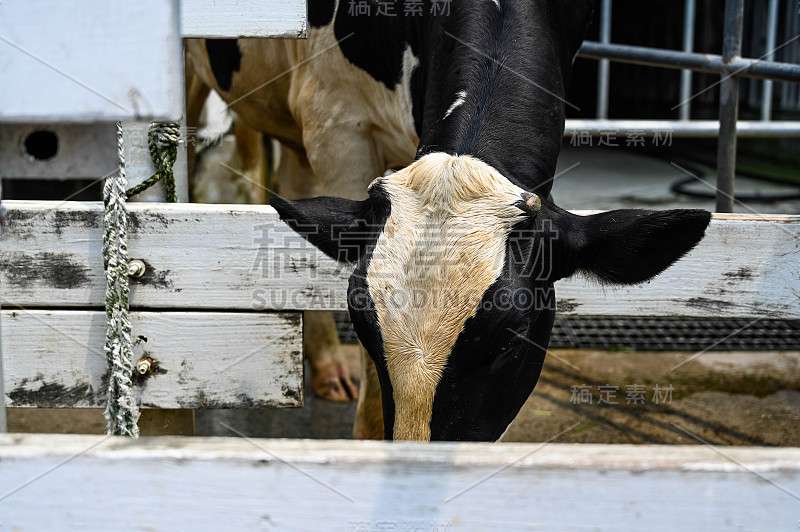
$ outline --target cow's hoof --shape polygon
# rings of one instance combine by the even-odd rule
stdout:
[[[343,363],[335,362],[331,362],[318,369],[312,376],[311,386],[315,394],[326,400],[341,402],[346,402],[358,399],[359,395],[359,388],[351,378],[349,370]]]

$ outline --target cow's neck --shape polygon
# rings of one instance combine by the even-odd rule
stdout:
[[[564,121],[566,83],[572,58],[580,43],[590,11],[588,4],[578,9],[566,2],[544,1],[487,0],[479,2],[454,2],[451,16],[430,21],[422,67],[426,79],[420,131],[420,155],[437,151],[474,156],[493,166],[518,186],[546,196],[549,192],[560,148]]]

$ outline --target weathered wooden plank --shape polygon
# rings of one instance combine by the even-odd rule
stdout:
[[[184,37],[230,38],[245,37],[286,37],[297,38],[306,36],[306,0],[181,0],[181,30]]]
[[[133,280],[131,301],[134,308],[281,309],[345,309],[348,269],[323,256],[279,220],[275,211],[265,206],[131,204],[130,257],[144,259],[149,268],[143,279]],[[716,215],[699,247],[654,281],[630,287],[603,287],[580,277],[557,283],[558,308],[562,314],[579,315],[702,316],[800,319],[800,216]],[[29,307],[102,305],[104,285],[101,256],[101,210],[99,204],[8,201],[4,241],[0,254],[0,279],[3,301]]]
[[[349,530],[730,530],[792,530],[796,527],[800,476],[800,450],[732,447],[679,446],[492,444],[437,443],[429,444],[341,441],[253,440],[218,438],[160,438],[135,441],[95,436],[0,435],[0,495],[14,491],[0,506],[0,519],[8,529],[86,529],[87,525],[127,530],[185,528],[210,529]],[[126,513],[119,515],[119,489],[109,489],[109,481],[124,484]],[[50,474],[29,482],[52,468]]]
[[[131,316],[135,359],[148,357],[155,362],[155,372],[137,380],[135,387],[140,404],[146,408],[254,408],[303,406],[302,319],[299,313],[133,312]],[[105,313],[100,311],[81,311],[13,310],[6,306],[2,311],[1,349],[5,362],[5,402],[7,406],[71,407],[105,407],[108,377],[103,347],[105,335]]]
[[[697,248],[657,278],[647,283],[625,287],[604,287],[579,276],[556,284],[559,313],[571,315],[601,315],[731,317],[800,319],[800,216],[715,214],[706,235]]]
[[[177,1],[147,0],[109,4],[98,0],[82,0],[78,2],[62,2],[51,0],[30,0],[22,2],[0,2],[0,59],[4,80],[0,85],[0,122],[34,122],[178,119],[183,113],[181,104],[183,83],[182,44]]]
[[[3,178],[47,178],[52,179],[97,178],[110,174],[115,171],[119,163],[115,138],[115,125],[110,123],[82,124],[55,123],[53,124],[3,124],[0,128],[0,166]]]
[[[133,204],[129,205],[130,217],[129,257],[143,259],[148,268],[144,276],[131,282],[131,304],[133,308],[278,309],[341,308],[345,300],[348,271],[316,251],[278,219],[277,213],[269,207],[186,204]],[[0,250],[0,280],[3,301],[27,307],[102,306],[105,282],[101,256],[102,209],[99,203],[7,201],[3,244]]]

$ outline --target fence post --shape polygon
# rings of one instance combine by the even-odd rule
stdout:
[[[610,70],[610,60],[606,59],[600,59],[598,69],[598,85],[597,108],[597,119],[607,119],[608,117]],[[612,0],[603,0],[601,5],[600,36],[600,41],[605,44],[610,44],[611,26]]]
[[[729,72],[723,74],[720,89],[720,126],[717,155],[717,179],[716,212],[733,212],[737,138],[736,134],[738,114],[739,86],[739,80]],[[726,0],[722,59],[724,64],[729,64],[741,55],[743,20],[743,10],[744,0]]]
[[[683,51],[689,53],[694,52],[694,34],[696,11],[696,4],[695,0],[685,0],[684,24],[683,47]],[[689,120],[691,116],[691,98],[692,72],[689,68],[681,71],[680,98],[682,104],[679,111],[681,120]]]
[[[765,59],[768,61],[773,61],[776,42],[778,19],[778,0],[770,0],[767,17],[767,30]],[[773,80],[765,80],[763,83],[762,107],[761,114],[761,120],[767,121],[771,120],[772,110]]]
[[[1,311],[0,314],[0,434],[7,432],[7,424],[5,400],[3,363],[2,352],[2,326]],[[2,180],[0,180],[0,241],[2,238],[2,230],[4,223],[3,217],[4,213],[2,205]]]

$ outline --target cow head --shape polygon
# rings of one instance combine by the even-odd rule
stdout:
[[[375,363],[381,383],[386,438],[406,440],[497,440],[530,394],[540,374],[554,318],[553,282],[581,271],[603,283],[637,283],[654,277],[692,248],[702,238],[711,214],[695,210],[652,211],[620,210],[587,216],[574,215],[516,186],[490,166],[472,157],[433,153],[392,175],[376,179],[370,186],[368,200],[355,201],[326,197],[295,201],[276,199],[272,204],[287,223],[330,257],[356,265],[348,287],[349,310],[356,332]]]

